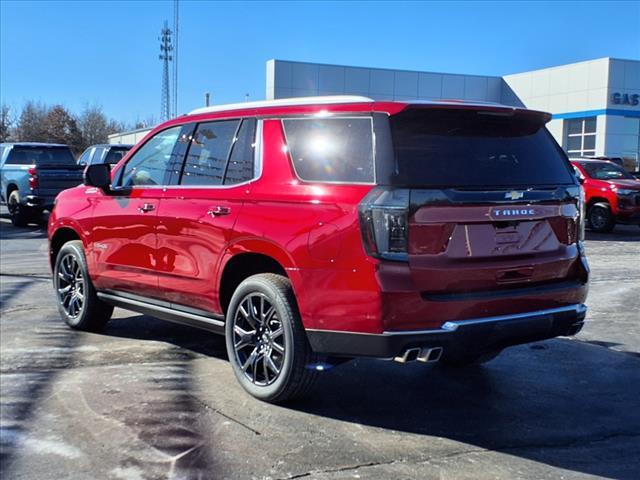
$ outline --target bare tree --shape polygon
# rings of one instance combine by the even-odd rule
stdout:
[[[97,106],[91,106],[87,105],[78,117],[78,126],[87,145],[106,143],[109,132],[109,127],[108,120],[103,112],[101,107]]]
[[[48,142],[57,143],[67,144],[76,154],[80,152],[86,147],[86,143],[74,117],[61,105],[55,105],[49,111],[45,119],[44,124]]]
[[[11,131],[14,122],[11,114],[11,110],[9,106],[3,103],[0,108],[0,142],[4,142],[10,139],[11,135]]]
[[[40,102],[29,101],[24,106],[20,115],[17,126],[17,141],[47,142],[48,136],[45,126],[45,121],[50,108]]]

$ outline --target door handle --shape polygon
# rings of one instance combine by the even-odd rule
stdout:
[[[138,207],[138,211],[142,213],[146,213],[154,210],[155,209],[155,205],[150,203],[146,203]]]
[[[228,215],[231,213],[231,208],[222,206],[217,206],[214,208],[212,208],[207,211],[208,214],[213,217]]]

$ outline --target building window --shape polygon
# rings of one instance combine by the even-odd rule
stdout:
[[[587,117],[585,118],[571,119],[566,121],[565,149],[570,156],[594,156],[596,147],[596,129],[597,117]]]

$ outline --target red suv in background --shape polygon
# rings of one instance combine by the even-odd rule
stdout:
[[[568,160],[546,129],[550,114],[491,104],[377,102],[361,97],[318,97],[204,108],[158,126],[110,172],[108,164],[90,165],[85,172],[85,185],[62,192],[49,221],[50,257],[61,315],[71,327],[91,330],[103,327],[117,306],[224,334],[231,366],[242,386],[256,397],[275,403],[301,395],[327,364],[358,356],[461,365],[487,361],[507,346],[579,332],[586,312],[588,269],[582,246],[582,192]]]
[[[618,165],[610,161],[583,159],[572,159],[571,161],[583,185],[585,194],[587,227],[598,232],[608,232],[612,230],[616,223],[640,225],[640,181]]]

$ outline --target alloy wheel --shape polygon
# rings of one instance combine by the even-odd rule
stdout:
[[[278,317],[275,307],[263,293],[250,293],[244,297],[237,307],[233,319],[233,343],[236,360],[244,376],[255,385],[264,386],[272,384],[278,377],[282,370],[285,358],[285,337],[282,323]]]
[[[56,284],[59,302],[69,318],[74,319],[78,317],[82,312],[84,306],[85,296],[85,283],[83,275],[82,268],[75,255],[71,254],[67,254],[61,259],[56,280]]]
[[[606,226],[607,220],[606,215],[602,209],[596,208],[592,213],[590,219],[591,224],[594,229],[602,229]]]

